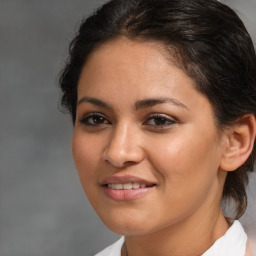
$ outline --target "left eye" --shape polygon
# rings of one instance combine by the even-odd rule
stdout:
[[[144,122],[144,125],[155,126],[157,128],[167,127],[172,125],[176,123],[176,121],[165,115],[159,114],[155,114],[155,115],[148,116],[150,117]]]

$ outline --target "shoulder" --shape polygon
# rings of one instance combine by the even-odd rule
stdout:
[[[121,237],[118,241],[104,249],[104,250],[96,254],[95,256],[121,256],[121,249],[124,242],[124,237]]]

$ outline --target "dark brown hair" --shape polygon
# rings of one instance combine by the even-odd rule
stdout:
[[[99,46],[112,39],[122,36],[135,40],[149,40],[159,42],[166,46],[175,62],[193,79],[196,85],[196,89],[207,97],[213,106],[217,127],[222,128],[234,123],[242,116],[249,113],[256,115],[256,61],[255,50],[251,39],[241,20],[233,10],[215,0],[112,0],[105,4],[91,16],[82,22],[78,33],[70,45],[70,57],[60,76],[60,85],[63,93],[62,104],[71,114],[74,122],[76,118],[77,86],[81,70],[89,55]],[[256,153],[254,144],[254,149],[246,163],[236,170],[228,173],[223,192],[223,199],[233,199],[236,204],[236,218],[242,217],[247,205],[246,186],[248,182],[248,172],[252,172]]]

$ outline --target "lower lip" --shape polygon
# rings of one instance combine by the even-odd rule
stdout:
[[[103,188],[106,195],[110,198],[117,201],[128,201],[137,199],[145,195],[153,189],[155,188],[155,186],[151,187],[142,188],[126,190],[122,189],[118,190],[119,189],[113,189],[106,186],[103,187]]]

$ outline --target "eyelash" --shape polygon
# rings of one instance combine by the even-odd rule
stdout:
[[[150,126],[156,129],[167,128],[177,123],[178,122],[168,116],[167,116],[163,114],[154,113],[156,114],[151,114],[146,120],[143,124],[146,125]],[[154,124],[150,124],[149,121],[151,121],[154,120]],[[160,123],[156,123],[160,121]]]
[[[106,118],[103,114],[99,113],[91,113],[87,115],[80,120],[80,123],[87,126],[93,126],[95,127],[106,124],[111,124]],[[97,121],[100,121],[100,123],[97,123]]]
[[[146,120],[143,123],[144,126],[149,126],[155,129],[162,129],[167,128],[177,123],[178,122],[168,116],[163,114],[156,113],[148,116]],[[108,124],[111,124],[111,122],[107,120],[107,119],[103,114],[95,112],[96,113],[90,113],[84,117],[79,121],[82,125],[94,127],[97,127]],[[152,121],[154,122],[152,125]]]

